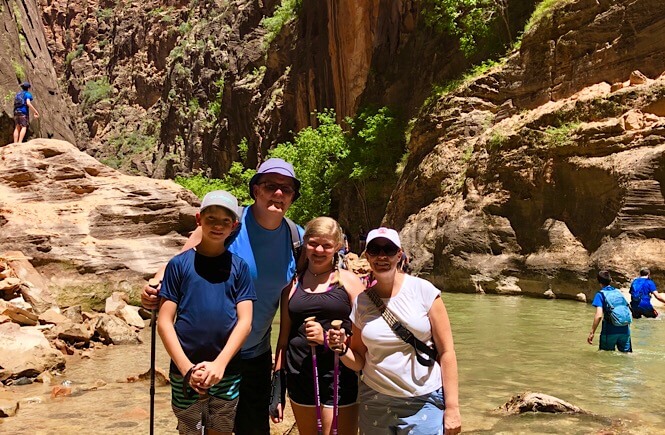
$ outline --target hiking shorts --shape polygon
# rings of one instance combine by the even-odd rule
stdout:
[[[220,399],[209,395],[207,398],[200,399],[185,409],[181,409],[175,406],[171,406],[178,420],[177,427],[180,435],[196,435],[201,434],[201,425],[204,410],[207,406],[206,428],[222,432],[233,432],[234,422],[238,401],[238,397],[231,400]]]
[[[599,344],[599,350],[614,351],[615,349],[621,352],[632,352],[631,337],[629,333],[627,334],[601,334]]]
[[[14,117],[15,125],[28,128],[29,124],[29,120],[27,115],[21,114],[15,114]]]
[[[388,433],[399,435],[415,434],[420,435],[443,435],[444,409],[443,393],[441,388],[431,393],[420,396],[407,398],[403,397],[394,397],[382,394],[377,392],[361,382],[359,388],[359,435],[384,435]]]
[[[290,400],[299,405],[306,407],[314,407],[314,388],[312,376],[306,376],[302,374],[295,375],[289,374],[287,377],[287,389]],[[356,404],[358,392],[358,377],[355,372],[349,369],[342,369],[340,366],[340,373],[338,395],[338,404],[342,407]],[[333,407],[334,391],[333,372],[328,373],[319,373],[319,391],[321,404],[325,407]]]

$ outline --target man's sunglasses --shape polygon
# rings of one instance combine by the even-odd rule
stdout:
[[[366,253],[372,256],[377,256],[383,254],[390,257],[396,255],[400,248],[390,242],[389,244],[381,245],[375,244],[371,244],[366,247]]]
[[[294,193],[295,193],[295,189],[292,187],[288,185],[274,183],[266,182],[260,182],[262,183],[257,183],[262,186],[268,191],[272,193],[276,192],[278,189],[282,191],[285,195],[290,195]]]

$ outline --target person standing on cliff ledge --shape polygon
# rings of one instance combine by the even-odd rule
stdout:
[[[637,319],[641,317],[654,318],[658,316],[658,312],[651,303],[651,296],[653,296],[660,301],[665,303],[665,297],[664,297],[658,293],[655,282],[650,279],[650,271],[647,267],[640,270],[640,276],[636,278],[632,281],[630,289],[631,299],[630,307],[634,318]]]
[[[35,118],[39,118],[39,113],[31,103],[34,99],[33,95],[29,92],[31,85],[28,81],[21,84],[21,90],[15,95],[14,104],[14,114],[15,128],[13,134],[13,139],[15,143],[21,143],[25,137],[29,123],[29,114],[31,109],[34,113]]]

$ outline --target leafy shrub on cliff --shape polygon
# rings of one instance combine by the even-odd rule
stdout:
[[[302,4],[302,0],[282,0],[281,4],[277,6],[272,16],[263,18],[260,23],[260,26],[266,29],[267,33],[264,37],[263,43],[264,49],[270,46],[272,42],[279,34],[285,24],[293,18],[297,16]]]
[[[549,20],[552,16],[553,12],[556,8],[564,5],[571,2],[573,0],[542,0],[536,7],[525,27],[524,31],[525,33],[545,19]]]
[[[85,105],[89,106],[110,96],[112,89],[108,77],[103,77],[99,79],[86,82],[85,86],[82,92],[82,97],[81,99]]]
[[[475,52],[478,41],[489,34],[492,23],[505,6],[504,2],[497,0],[423,0],[422,7],[422,13],[425,23],[429,26],[442,33],[447,33],[458,38],[461,51],[468,56]]]

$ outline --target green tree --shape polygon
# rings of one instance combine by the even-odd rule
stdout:
[[[460,48],[465,55],[469,56],[475,52],[478,41],[490,34],[490,28],[497,16],[501,16],[503,20],[507,22],[507,0],[423,0],[422,9],[423,18],[426,24],[440,32],[449,34],[459,38]],[[508,27],[508,37],[510,40],[510,32]]]
[[[335,121],[335,112],[329,109],[317,114],[319,124],[316,128],[308,127],[298,132],[293,142],[284,143],[279,145],[270,152],[270,157],[278,157],[291,162],[301,183],[301,196],[292,206],[289,210],[289,217],[299,223],[304,224],[315,217],[330,214],[331,192],[338,179],[337,165],[348,155],[348,147],[343,130]]]

